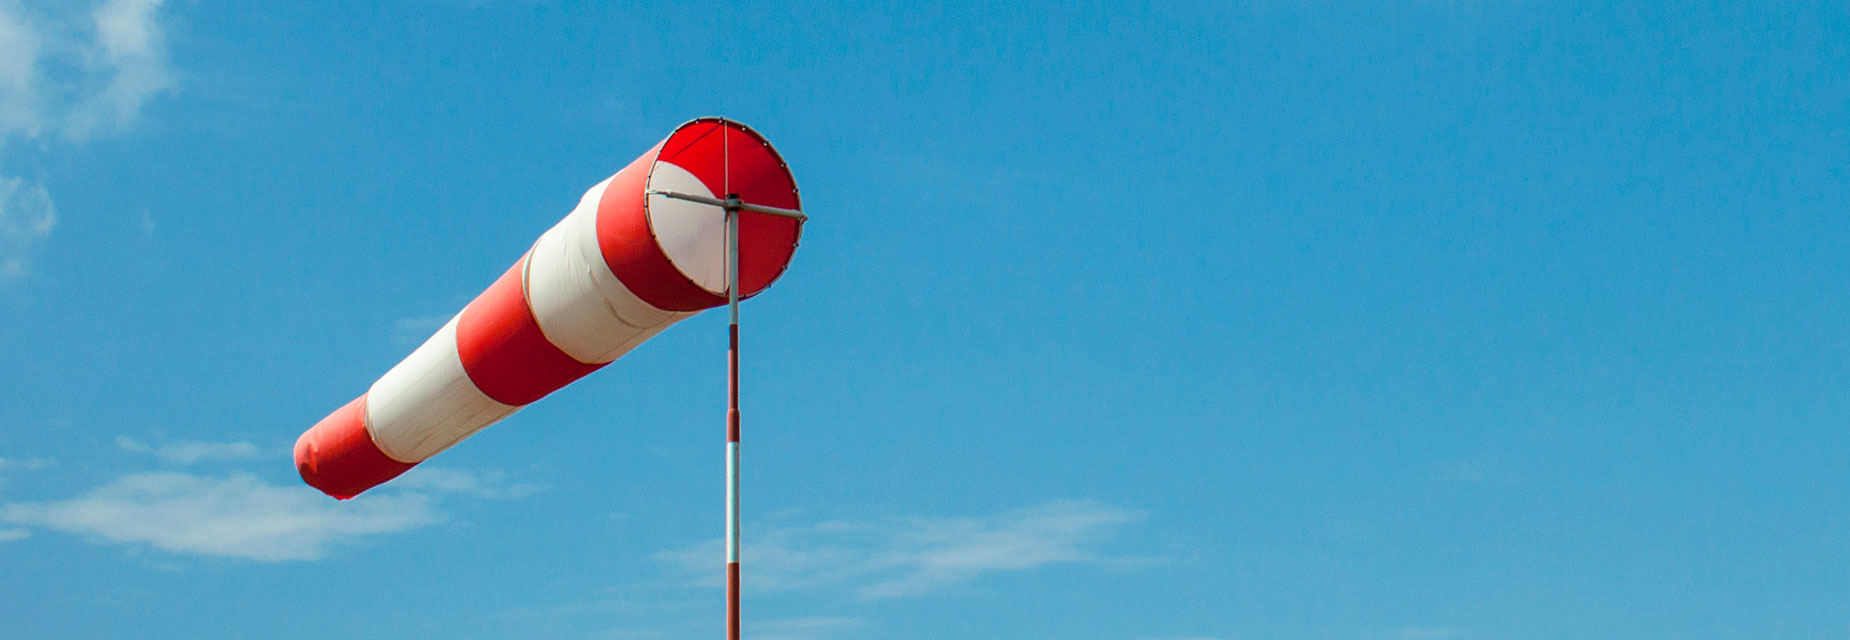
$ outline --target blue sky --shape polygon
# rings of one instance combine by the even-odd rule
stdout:
[[[1455,639],[1496,638],[1835,638],[1850,635],[1850,296],[1850,12],[1841,3],[1691,3],[1639,9],[1568,3],[930,4],[587,6],[538,2],[264,3],[0,0],[0,628],[13,637],[120,638],[264,637],[675,638],[720,635],[724,318],[705,313],[380,489],[340,504],[300,484],[288,455],[296,435],[364,389],[504,270],[588,189],[689,118],[723,113],[762,130],[792,164],[812,220],[788,275],[745,307],[745,627],[752,638]]]

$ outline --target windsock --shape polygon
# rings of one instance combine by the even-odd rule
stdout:
[[[676,322],[727,302],[726,213],[722,208],[649,194],[659,190],[721,198],[735,195],[742,200],[785,209],[800,209],[795,180],[782,159],[760,134],[734,121],[705,117],[683,125],[628,166],[588,190],[576,206],[505,273],[417,349],[373,383],[367,392],[317,423],[298,439],[293,456],[305,482],[335,498],[346,499],[387,481],[523,407],[608,364]],[[802,230],[800,220],[745,211],[739,213],[739,295],[747,298],[765,289],[787,269]]]

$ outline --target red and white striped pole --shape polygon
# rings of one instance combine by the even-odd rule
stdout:
[[[739,640],[740,634],[740,434],[741,415],[739,408],[739,327],[738,266],[742,260],[739,236],[739,217],[741,211],[764,213],[803,222],[807,218],[801,211],[745,203],[735,194],[730,193],[722,200],[663,190],[651,190],[649,194],[722,207],[726,213],[728,305],[729,311],[727,446],[726,452],[727,498],[726,512],[727,640]]]
[[[738,211],[732,207],[727,207],[729,307],[730,313],[728,358],[729,366],[729,402],[727,416],[727,497],[726,536],[728,640],[739,640],[740,634],[740,484],[740,429],[741,417],[739,409],[739,315],[737,293],[737,265],[739,260],[738,233]],[[728,193],[728,201],[736,201],[737,195]]]
[[[727,500],[726,533],[727,557],[727,640],[740,640],[740,470],[739,343],[738,266],[740,259],[738,232],[738,209],[732,204],[738,202],[738,194],[730,191],[730,155],[722,157],[725,165],[724,179],[728,204],[726,208],[727,284],[729,313],[728,386]],[[728,133],[722,129],[722,137]]]
[[[650,190],[648,194],[721,207],[725,211],[727,300],[730,314],[728,329],[728,397],[726,465],[726,562],[727,640],[740,640],[740,432],[741,416],[739,408],[739,266],[743,260],[739,233],[740,215],[742,211],[768,214],[801,222],[807,219],[801,211],[747,203],[741,200],[739,194],[728,191],[724,200],[665,190]],[[730,190],[730,175],[728,171],[723,179]]]

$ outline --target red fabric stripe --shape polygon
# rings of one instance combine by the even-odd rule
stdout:
[[[528,257],[524,255],[515,265],[464,309],[457,323],[458,350],[463,368],[476,387],[489,397],[504,404],[519,406],[529,404],[603,366],[579,362],[551,343],[543,334],[525,298],[522,276]]]
[[[612,177],[598,206],[597,233],[600,251],[612,273],[639,298],[656,308],[674,311],[696,311],[725,304],[724,298],[705,291],[689,280],[676,269],[657,243],[647,220],[644,193],[649,172],[661,148],[659,144]]]
[[[418,464],[398,461],[386,456],[374,443],[365,425],[366,396],[362,395],[325,418],[301,436],[293,449],[298,472],[307,484],[335,498],[345,500],[398,476]]]

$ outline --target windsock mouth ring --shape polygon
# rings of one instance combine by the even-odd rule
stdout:
[[[738,122],[719,117],[701,117],[680,125],[658,147],[645,180],[645,191],[666,190],[718,198],[736,196],[744,202],[800,211],[800,198],[795,179],[786,162],[762,134]],[[726,292],[724,244],[724,211],[711,206],[645,195],[644,214],[650,232],[679,276],[711,298],[709,306],[723,305]],[[740,212],[739,296],[746,299],[768,288],[785,273],[800,240],[803,222],[760,213]]]

